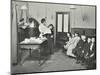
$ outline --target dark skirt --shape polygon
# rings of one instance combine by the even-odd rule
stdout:
[[[29,31],[28,33],[30,38],[31,37],[39,37],[39,35],[40,33],[38,28],[29,28],[28,32]]]
[[[71,52],[74,54],[78,57],[83,57],[82,49],[77,47]]]
[[[18,33],[18,42],[20,42],[24,40],[25,38],[25,30],[21,28],[19,28]]]

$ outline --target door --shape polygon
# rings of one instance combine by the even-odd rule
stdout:
[[[65,35],[66,37],[66,32],[70,32],[70,13],[68,12],[56,12],[56,36],[55,34],[56,38],[55,36],[55,42],[58,42],[60,38],[61,39],[64,39]]]
[[[70,30],[70,13],[68,12],[57,12],[56,15],[56,32],[69,32]]]

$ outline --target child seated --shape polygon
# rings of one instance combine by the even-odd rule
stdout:
[[[69,42],[63,47],[67,50],[66,55],[74,57],[76,57],[72,52],[72,51],[76,46],[80,39],[79,35],[77,34],[79,33],[75,33],[75,37],[74,35],[71,40],[67,41]]]
[[[82,58],[83,58],[83,50],[82,52],[83,48],[83,47],[86,41],[86,36],[85,35],[81,35],[81,39],[79,41],[77,45],[73,51],[73,53],[76,57],[77,61],[76,63],[80,63]]]
[[[88,66],[88,68],[96,68],[96,47],[95,38],[92,38],[91,41],[89,52],[88,57],[85,57],[86,61],[86,63]]]
[[[84,58],[87,58],[89,55],[91,42],[91,38],[88,38],[86,43],[85,44],[83,48],[84,54]]]
[[[89,57],[90,49],[91,42],[91,38],[87,38],[87,40],[83,47],[83,56],[82,63],[84,64],[86,59]]]

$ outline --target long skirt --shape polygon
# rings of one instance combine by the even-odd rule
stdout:
[[[73,44],[69,46],[67,50],[66,54],[73,57],[76,57],[72,52],[75,47]]]
[[[40,32],[39,32],[38,28],[29,28],[28,32],[29,31],[28,35],[29,33],[29,37],[39,37]]]

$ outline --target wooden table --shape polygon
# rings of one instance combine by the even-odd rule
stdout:
[[[41,44],[45,41],[47,40],[44,40],[40,43],[19,43],[18,45],[22,52],[23,48],[24,49],[29,51],[29,56],[31,57],[33,51],[38,50],[39,54],[39,65],[41,65]],[[21,59],[20,65],[21,63],[22,65],[27,56],[25,58]]]

